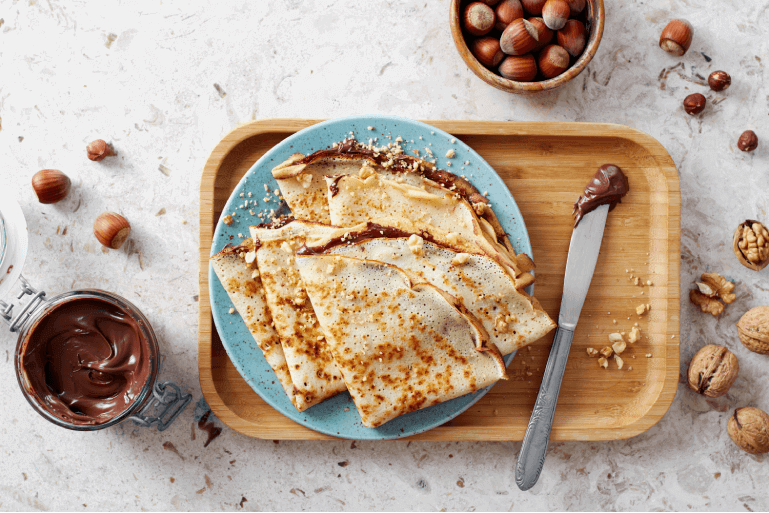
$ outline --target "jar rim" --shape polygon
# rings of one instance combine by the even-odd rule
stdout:
[[[33,312],[19,331],[15,356],[15,371],[18,383],[23,395],[37,413],[54,424],[68,429],[82,431],[94,431],[116,425],[139,411],[152,396],[154,387],[159,371],[160,358],[157,337],[148,320],[136,306],[122,296],[99,289],[78,289],[55,296],[45,301],[40,308]],[[96,424],[81,424],[68,422],[54,415],[38,400],[34,397],[22,364],[22,356],[31,334],[48,312],[65,303],[85,299],[97,299],[105,301],[117,307],[136,321],[148,343],[150,372],[140,392],[127,408],[115,416],[104,422]]]

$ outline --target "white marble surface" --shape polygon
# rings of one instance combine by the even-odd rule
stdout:
[[[31,253],[24,271],[33,283],[54,295],[77,286],[106,288],[130,298],[148,315],[160,337],[165,374],[202,399],[197,374],[197,203],[200,172],[210,150],[227,131],[252,119],[276,117],[322,118],[361,113],[387,113],[425,119],[592,121],[624,123],[650,133],[668,149],[680,171],[682,191],[681,368],[706,341],[728,345],[740,358],[741,374],[728,397],[707,401],[681,387],[669,412],[657,426],[634,439],[604,443],[553,443],[540,483],[528,494],[517,491],[512,472],[520,443],[428,443],[274,442],[250,439],[227,428],[207,447],[194,422],[206,409],[204,402],[187,410],[166,433],[125,425],[87,435],[55,428],[29,408],[17,386],[13,368],[14,336],[0,334],[0,509],[295,510],[547,510],[552,509],[769,510],[767,458],[749,456],[731,444],[724,427],[732,408],[750,404],[769,410],[769,358],[750,353],[736,340],[733,324],[747,308],[769,303],[768,270],[759,275],[740,266],[730,251],[732,230],[744,218],[768,219],[769,111],[769,7],[764,0],[717,4],[706,0],[608,0],[604,40],[590,68],[566,88],[534,97],[511,96],[481,83],[465,66],[454,50],[448,25],[448,0],[347,2],[310,0],[208,2],[170,1],[1,0],[0,7],[0,187],[15,190],[29,223]],[[695,312],[685,296],[694,277],[705,270],[717,270],[737,282],[738,299],[718,321]],[[126,214],[133,226],[132,244],[121,250],[104,253],[90,232],[93,218],[107,208]],[[60,205],[39,205],[28,182],[32,174],[45,166],[62,169],[74,179],[72,195]],[[680,60],[656,48],[664,22],[680,15],[695,25],[693,48]],[[113,142],[121,156],[100,164],[85,160],[85,144],[98,136]],[[683,97],[696,90],[716,99],[701,117],[688,117],[680,107]],[[700,80],[715,68],[730,72],[734,85],[725,93],[707,93]],[[754,128],[762,142],[753,155],[736,151],[736,138],[746,128]],[[179,454],[162,449],[164,441],[173,443]],[[660,73],[682,63],[664,79]]]

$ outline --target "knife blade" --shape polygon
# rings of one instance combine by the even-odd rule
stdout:
[[[521,490],[527,490],[536,484],[543,467],[559,392],[571,344],[577,324],[594,272],[599,253],[610,205],[602,205],[584,216],[572,233],[565,271],[563,292],[559,316],[559,322],[540,388],[518,457],[515,474],[516,483]]]

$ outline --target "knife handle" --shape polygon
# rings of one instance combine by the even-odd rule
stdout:
[[[552,426],[557,401],[574,332],[560,327],[556,330],[553,343],[534,408],[526,430],[516,466],[515,479],[518,486],[521,490],[526,491],[536,484],[544,464],[548,442]]]

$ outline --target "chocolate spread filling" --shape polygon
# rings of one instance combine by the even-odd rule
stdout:
[[[338,183],[340,179],[345,175],[341,174],[333,177],[333,179],[329,185],[329,189],[332,198],[336,196],[339,192],[339,188]]]
[[[611,164],[605,164],[600,167],[575,204],[572,215],[575,216],[575,229],[585,214],[592,211],[600,205],[609,204],[609,210],[613,210],[629,190],[629,185],[627,177],[618,166]]]
[[[365,229],[355,232],[350,232],[341,237],[332,238],[322,245],[309,247],[304,245],[297,251],[297,255],[316,255],[325,253],[329,250],[340,245],[353,244],[370,239],[383,238],[409,238],[413,233],[402,230],[397,228],[385,226],[367,221]],[[425,240],[433,244],[443,247],[448,247],[434,239],[432,235],[424,230],[416,234]]]
[[[28,393],[47,411],[65,422],[80,425],[97,425],[102,424],[121,414],[133,404],[147,383],[153,368],[150,344],[136,320],[119,307],[102,299],[90,298],[75,298],[55,306],[31,327],[22,345],[20,367],[26,377]]]

